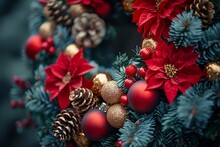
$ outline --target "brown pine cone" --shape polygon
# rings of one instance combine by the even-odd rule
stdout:
[[[189,9],[190,9],[194,11],[194,15],[195,15],[201,18],[201,19],[203,23],[203,28],[206,28],[211,24],[214,17],[215,12],[214,8],[214,4],[208,0],[194,0],[194,2],[190,5]]]
[[[80,115],[76,112],[77,111],[71,108],[67,108],[69,109],[62,110],[56,117],[55,122],[52,126],[54,135],[55,137],[62,141],[67,141],[73,139],[75,135],[77,135],[80,131]]]
[[[73,36],[75,40],[75,44],[76,44],[81,47],[87,48],[91,48],[95,47],[99,44],[100,44],[102,40],[105,35],[105,23],[98,15],[89,13],[85,13],[80,16],[75,18],[72,30]]]
[[[45,7],[44,8],[44,15],[49,19],[47,20],[51,20],[53,21],[57,24],[61,24],[67,26],[67,27],[71,27],[73,23],[73,20],[71,14],[69,14],[67,8],[63,3],[62,1],[49,1]]]
[[[70,97],[69,98],[72,103],[71,103],[74,109],[76,109],[80,115],[84,115],[88,110],[93,109],[97,107],[98,107],[99,103],[99,99],[93,94],[93,92],[86,88],[79,88],[74,90],[70,93]]]

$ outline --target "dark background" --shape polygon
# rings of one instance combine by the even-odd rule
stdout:
[[[11,78],[15,75],[17,75],[24,78],[28,76],[29,71],[24,61],[21,56],[21,51],[24,44],[29,34],[27,27],[27,17],[30,10],[30,5],[33,0],[12,0],[14,1],[6,0],[0,0],[0,116],[0,147],[29,147],[39,146],[33,129],[28,129],[20,134],[16,132],[15,121],[22,115],[22,111],[16,110],[16,111],[9,107],[10,98],[9,93],[11,86]],[[134,49],[135,45],[140,45],[141,36],[136,32],[136,26],[130,23],[129,25],[125,24],[121,27],[120,32],[114,43],[117,50],[122,50],[122,52],[130,52],[131,49]]]

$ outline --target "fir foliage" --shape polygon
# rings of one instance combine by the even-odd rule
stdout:
[[[134,52],[134,56],[130,59],[130,63],[136,65],[138,67],[146,66],[146,64],[144,63],[142,58],[141,58],[139,53],[141,48],[137,46],[136,47],[133,51]]]
[[[53,37],[54,43],[56,48],[62,51],[69,45],[72,44],[73,40],[73,38],[70,31],[67,27],[60,25],[58,25],[55,30],[54,32],[54,36]]]
[[[117,141],[119,136],[114,132],[114,134],[109,135],[107,138],[101,141],[101,147],[114,147],[116,142]]]
[[[213,110],[212,112],[212,108],[214,104],[214,102],[208,98],[211,96],[209,92],[205,92],[202,96],[198,95],[198,93],[192,88],[188,89],[185,94],[178,97],[178,105],[179,105],[177,109],[178,118],[180,119],[185,128],[195,127],[202,131],[206,126],[210,117],[211,117]]]
[[[209,27],[209,29],[205,31],[202,39],[197,45],[195,49],[195,51],[200,53],[199,57],[197,62],[200,64],[206,64],[210,62],[219,61],[220,61],[220,43],[219,45],[220,37],[220,23],[217,23],[211,27]]]
[[[193,11],[188,12],[184,11],[183,13],[176,16],[176,18],[174,18],[171,24],[169,35],[170,35],[170,41],[173,41],[176,47],[177,48],[182,47],[180,46],[187,47],[193,45],[194,45],[199,41],[201,40],[202,36],[202,22],[197,16],[193,16]]]
[[[49,99],[49,94],[46,92],[45,91],[43,86],[39,86],[41,87],[32,88],[26,92],[27,98],[28,99],[26,103],[26,108],[32,113],[38,113],[43,114],[47,116],[50,115],[54,116],[55,115],[59,112],[59,107],[54,102],[50,102]]]
[[[210,139],[213,140],[217,140],[215,139],[220,138],[220,126],[219,128],[220,124],[220,114],[217,114],[213,116],[210,120],[209,125],[208,123],[206,130],[205,128],[205,133],[204,135],[205,137]]]
[[[66,147],[66,143],[64,142],[62,142],[60,141],[50,134],[47,135],[41,138],[40,143],[41,147]]]
[[[144,115],[142,118],[135,122],[135,123],[129,120],[126,120],[123,127],[118,130],[122,133],[121,134],[118,140],[122,140],[123,144],[123,147],[130,147],[145,146],[151,142],[154,136],[155,125],[155,121],[152,115]]]
[[[37,0],[35,2],[34,0],[31,4],[31,11],[29,16],[28,19],[29,20],[28,27],[30,34],[38,34],[40,25],[42,24],[44,20],[44,16],[42,14],[43,8],[39,3]]]

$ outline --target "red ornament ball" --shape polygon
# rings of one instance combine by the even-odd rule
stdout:
[[[149,48],[142,48],[139,53],[141,58],[144,60],[146,60],[150,58],[152,54],[152,50]]]
[[[11,109],[12,108],[16,108],[18,106],[16,101],[11,101],[10,104]]]
[[[125,94],[120,97],[120,101],[123,106],[127,106],[128,104],[128,98],[126,94]]]
[[[81,125],[83,132],[86,136],[89,139],[94,141],[98,141],[102,139],[107,136],[110,130],[110,126],[107,120],[106,115],[103,111],[97,109],[93,109],[93,110],[88,111],[84,116],[82,120],[82,125]]]
[[[137,67],[135,65],[131,64],[127,66],[125,70],[125,73],[129,76],[135,76],[137,72]]]
[[[145,77],[147,71],[147,67],[142,67],[138,69],[138,75],[143,78]]]
[[[116,141],[115,147],[122,147],[123,143],[121,140],[117,140],[119,141]]]
[[[43,50],[42,46],[43,40],[41,36],[39,35],[34,35],[30,37],[27,41],[25,46],[25,50],[26,54],[28,57],[29,58],[33,60],[34,60],[36,55],[41,51]]]
[[[125,78],[124,85],[128,90],[135,82],[136,81],[132,78],[127,78],[126,80]]]
[[[127,96],[128,94],[128,101],[131,108],[137,112],[142,113],[147,113],[153,111],[155,107],[156,107],[159,102],[159,95],[157,90],[146,90],[147,86],[147,85],[146,81],[138,81],[133,84],[129,90]]]

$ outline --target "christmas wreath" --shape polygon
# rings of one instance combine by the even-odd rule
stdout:
[[[14,86],[11,91],[12,99],[10,105],[14,108],[25,108],[28,117],[15,123],[20,130],[29,126],[35,126],[41,146],[74,146],[85,147],[89,146],[106,147],[122,147],[167,146],[219,146],[220,142],[220,33],[220,2],[216,0],[117,0],[110,1],[106,0],[70,0],[64,1],[48,0],[40,0],[33,3],[30,18],[29,28],[33,35],[27,39],[24,49],[24,53],[33,70],[33,75],[29,79],[14,78]],[[101,65],[92,59],[100,58],[100,55],[93,58],[93,54],[103,50],[102,45],[106,43],[117,34],[114,28],[115,22],[120,16],[120,12],[133,17],[129,20],[137,24],[138,32],[142,33],[143,42],[135,48],[132,57],[124,53],[118,53],[111,67],[107,65]],[[112,58],[111,49],[105,49],[104,59]]]

